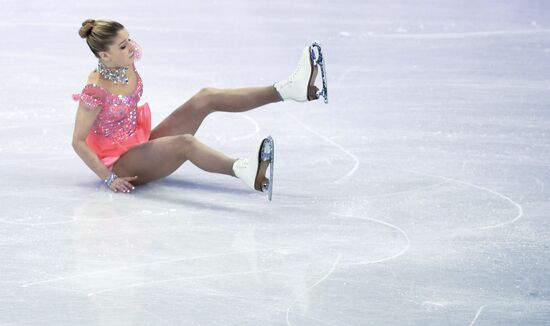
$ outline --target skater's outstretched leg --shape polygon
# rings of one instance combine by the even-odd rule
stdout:
[[[269,86],[265,87],[257,87],[228,89],[220,89],[212,88],[208,89],[210,98],[212,111],[231,112],[244,112],[271,103],[278,102],[282,100],[279,95],[274,86]]]
[[[151,134],[151,139],[184,134],[189,134],[194,135],[206,117],[211,113],[216,111],[231,112],[243,112],[271,103],[282,101],[274,86],[268,86],[266,87],[257,87],[230,89],[204,88],[185,103],[179,107],[157,126],[153,130]]]
[[[244,112],[267,104],[289,99],[299,101],[317,100],[322,95],[328,102],[325,65],[320,46],[317,42],[303,49],[302,55],[294,72],[286,79],[276,83],[272,86],[231,89],[205,88],[200,91],[188,101],[179,107],[157,126],[152,130],[151,139],[184,134],[194,135],[205,118],[211,113],[216,111],[231,112]],[[315,79],[320,69],[323,81],[321,91],[315,85]]]

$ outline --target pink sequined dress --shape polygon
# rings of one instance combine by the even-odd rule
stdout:
[[[91,110],[101,110],[89,132],[86,142],[104,164],[111,170],[116,161],[133,146],[141,144],[148,141],[151,133],[151,115],[148,103],[139,106],[137,105],[143,92],[143,83],[134,65],[132,65],[137,77],[137,84],[135,90],[126,96],[122,95],[116,95],[96,84],[87,84],[83,89],[81,93],[73,94],[73,100],[81,102],[87,108]]]

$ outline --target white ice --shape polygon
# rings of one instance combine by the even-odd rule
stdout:
[[[25,1],[2,0],[0,10],[0,325],[550,325],[550,4],[544,1],[404,1],[251,1]],[[330,102],[272,104],[244,114],[215,113],[208,118],[196,137],[233,157],[248,155],[259,138],[272,134],[276,143],[276,176],[273,202],[245,187],[238,179],[204,172],[188,163],[166,179],[140,187],[131,195],[111,193],[70,148],[76,107],[69,95],[80,91],[97,62],[77,32],[83,19],[110,18],[122,22],[145,51],[137,65],[145,84],[142,101],[151,104],[154,126],[204,86],[233,87],[269,85],[287,76],[294,68],[302,48],[313,40],[321,40],[327,64]]]

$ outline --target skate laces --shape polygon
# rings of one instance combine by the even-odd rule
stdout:
[[[249,159],[247,158],[243,159],[238,159],[235,164],[236,168],[238,168],[240,170],[247,169],[249,165]]]
[[[282,87],[286,87],[288,85],[293,83],[300,70],[302,70],[303,65],[303,61],[300,57],[300,60],[297,67],[296,68],[292,73],[286,80],[282,82],[280,86]]]

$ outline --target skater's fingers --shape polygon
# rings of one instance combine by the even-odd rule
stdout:
[[[135,180],[130,177],[122,177],[118,179],[120,180],[122,184],[129,185],[131,186],[131,182],[129,182]]]
[[[130,189],[124,185],[120,187],[121,190],[120,191],[124,193],[129,193],[130,191]]]
[[[113,185],[111,189],[115,192],[124,192],[124,190],[120,184],[115,184],[117,185]]]
[[[124,184],[131,189],[134,189],[134,187],[132,183],[134,181],[137,179],[137,176],[133,176],[135,177],[123,177],[121,178]]]
[[[124,177],[119,179],[123,180],[122,181],[122,182],[128,189],[133,190],[135,188],[131,182],[132,181],[133,181],[138,177]]]
[[[130,192],[130,190],[132,187],[133,186],[128,186],[128,182],[123,180],[122,180],[120,185],[120,189],[121,188],[123,192]]]
[[[135,188],[130,182],[126,181],[125,182],[124,184],[128,190],[134,190]]]
[[[128,182],[123,179],[125,178],[117,178],[113,183],[111,187],[114,192],[120,192],[129,193],[132,188],[133,190],[133,186]]]

